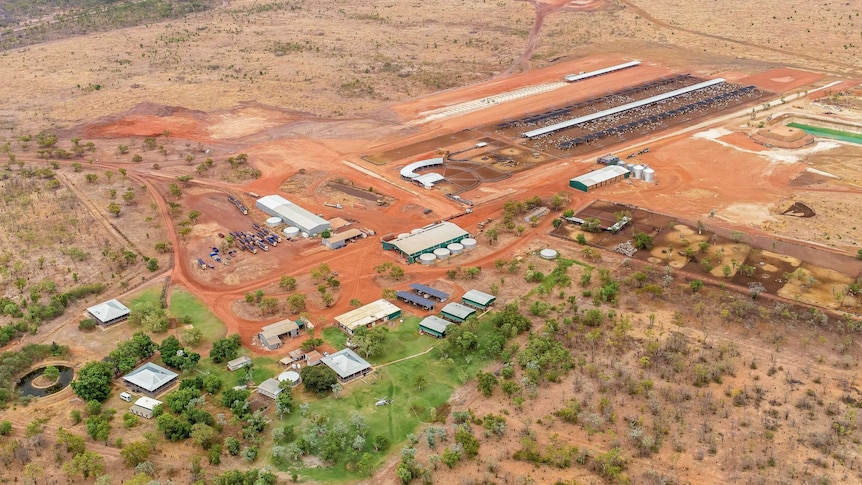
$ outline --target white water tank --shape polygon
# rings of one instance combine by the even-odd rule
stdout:
[[[461,254],[464,250],[464,246],[460,243],[452,243],[447,246],[447,248],[453,256],[454,255]]]
[[[444,248],[438,248],[433,251],[434,254],[437,259],[443,260],[447,259],[450,255],[450,251],[448,249]]]
[[[655,176],[655,170],[651,168],[647,167],[647,168],[643,170],[643,180],[646,182],[654,182]]]
[[[278,382],[282,382],[286,381],[290,382],[290,386],[293,387],[299,384],[301,380],[300,374],[296,372],[291,370],[292,371],[286,371],[281,373],[277,378]]]
[[[540,251],[540,257],[547,260],[551,260],[556,259],[558,255],[558,251],[548,248],[547,248]]]
[[[298,237],[300,233],[300,229],[296,227],[288,227],[283,230],[284,235],[288,238],[294,238]]]
[[[630,171],[632,171],[634,167],[634,164],[630,163],[627,163],[624,167]]]
[[[282,224],[282,219],[279,217],[274,216],[269,218],[266,221],[266,225],[269,227],[275,227],[281,224]]]
[[[642,179],[643,172],[644,168],[642,165],[635,165],[632,170],[633,174],[634,179]]]
[[[426,265],[430,265],[434,263],[436,259],[435,255],[431,253],[424,253],[419,256],[419,260],[421,264]]]
[[[476,239],[472,238],[465,238],[460,241],[460,242],[463,246],[465,251],[470,251],[476,248],[477,244],[477,243]]]

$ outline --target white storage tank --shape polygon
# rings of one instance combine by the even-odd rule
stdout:
[[[447,248],[453,256],[454,255],[461,254],[464,250],[464,246],[460,243],[452,243],[447,246]]]
[[[419,256],[419,260],[421,264],[426,265],[430,265],[434,263],[436,259],[435,255],[431,253],[424,253]]]
[[[290,386],[293,387],[297,386],[301,381],[300,374],[294,371],[285,371],[280,374],[277,379],[279,382],[283,382],[287,381],[290,382]]]
[[[269,218],[266,221],[266,225],[269,227],[275,227],[281,224],[282,224],[282,219],[279,217],[274,216]]]
[[[632,171],[634,167],[634,164],[632,163],[627,163],[625,167],[630,171]]]
[[[633,177],[636,179],[642,179],[644,168],[642,165],[635,165],[632,170],[633,172]]]
[[[643,180],[646,182],[654,182],[655,176],[655,170],[651,168],[647,167],[647,168],[643,170]]]
[[[438,248],[433,251],[433,252],[437,259],[443,260],[447,259],[450,255],[450,251],[448,249],[444,248]]]
[[[540,251],[540,257],[547,260],[551,260],[556,259],[558,255],[558,251],[548,248],[547,248]]]
[[[299,237],[300,231],[300,229],[296,227],[290,227],[284,228],[283,232],[286,238],[295,238]]]
[[[460,243],[463,245],[465,251],[470,251],[476,248],[477,244],[477,243],[476,239],[472,238],[464,238],[466,239],[462,239]]]

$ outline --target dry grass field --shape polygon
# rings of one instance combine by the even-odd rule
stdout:
[[[295,460],[275,460],[279,480],[314,483],[313,477],[402,484],[404,454],[415,453],[423,472],[412,483],[861,483],[857,322],[841,311],[858,304],[846,294],[859,276],[859,260],[843,272],[806,264],[784,288],[758,297],[717,269],[687,272],[682,258],[652,247],[652,257],[632,260],[551,234],[554,215],[535,222],[500,223],[505,207],[516,200],[565,194],[565,207],[581,210],[599,197],[617,204],[634,204],[663,215],[662,236],[695,240],[695,221],[706,219],[723,233],[742,230],[752,238],[776,235],[811,245],[826,257],[857,254],[859,235],[859,146],[822,141],[796,153],[755,144],[748,135],[788,111],[824,117],[828,111],[859,121],[851,95],[841,99],[830,89],[811,98],[662,131],[621,150],[653,149],[634,159],[658,171],[656,184],[636,181],[601,188],[598,195],[565,189],[566,179],[594,168],[594,155],[553,161],[462,194],[478,203],[456,221],[480,239],[474,251],[431,266],[405,266],[406,277],[392,278],[377,269],[403,261],[391,252],[380,251],[379,235],[402,233],[465,210],[438,190],[426,191],[400,179],[398,168],[440,150],[461,150],[473,144],[471,128],[676,73],[756,85],[776,97],[841,82],[850,87],[862,75],[862,21],[856,1],[687,2],[683,0],[224,0],[223,2],[177,1],[192,13],[162,12],[89,27],[42,2],[11,2],[1,13],[1,45],[22,45],[0,52],[0,291],[13,305],[35,305],[49,297],[52,282],[61,292],[80,284],[106,283],[106,289],[41,328],[23,327],[3,351],[56,340],[72,345],[70,361],[76,366],[105,355],[134,329],[123,325],[87,339],[76,327],[85,306],[151,281],[150,299],[163,281],[200,299],[186,308],[208,308],[208,329],[240,334],[246,350],[264,362],[256,377],[275,371],[277,359],[300,344],[293,340],[278,352],[265,354],[254,340],[263,321],[293,314],[283,302],[292,293],[307,294],[312,319],[321,329],[357,304],[379,298],[384,291],[430,281],[458,293],[474,287],[498,294],[498,309],[517,300],[534,334],[515,337],[491,357],[500,385],[483,397],[472,375],[453,372],[446,353],[430,354],[429,365],[459,374],[450,402],[433,411],[441,422],[398,436],[388,455],[363,442],[352,447],[372,454],[373,468],[345,459],[336,468],[308,453]],[[281,192],[310,210],[378,232],[343,249],[326,251],[315,238],[287,243],[266,255],[239,254],[230,266],[201,270],[196,259],[225,243],[218,235],[264,221],[251,194]],[[71,425],[64,398],[3,409],[13,424],[12,438],[0,436],[0,483],[17,476],[29,484],[58,479],[90,484],[94,478],[62,472],[59,463],[72,455],[55,446],[59,427]],[[450,107],[541,83],[559,83],[561,76],[640,58],[643,66],[463,114],[435,117]],[[158,436],[160,450],[152,459],[155,479],[185,481],[192,457],[207,457],[190,441],[171,443]],[[155,426],[151,421],[128,432],[115,422],[110,443],[87,439],[118,484],[136,471],[125,464],[116,438],[144,438]],[[252,469],[273,463],[270,431],[246,441],[262,454],[247,462],[224,453],[223,464],[202,465],[210,476],[230,468]],[[454,420],[466,420],[481,443],[476,458],[443,463],[463,451]],[[574,264],[555,273],[555,264],[536,257],[537,250],[553,246]],[[50,419],[40,443],[24,430],[35,412]],[[309,275],[323,262],[340,276],[334,289]],[[780,215],[793,202],[803,202],[817,213],[811,219]],[[64,151],[45,150],[36,133],[55,133]],[[346,393],[358,410],[369,389],[358,383]],[[277,299],[275,313],[253,301],[257,291]],[[225,196],[236,193],[252,211],[242,216]],[[166,4],[164,1],[118,2],[120,8]],[[281,276],[296,277],[296,289],[284,289]],[[381,164],[366,163],[368,154],[386,154]],[[206,371],[226,372],[204,356]],[[147,270],[145,258],[157,257],[159,269]],[[116,391],[106,405],[122,410]],[[789,257],[758,249],[757,257]],[[333,182],[349,179],[352,192]],[[554,363],[541,358],[561,349]]]

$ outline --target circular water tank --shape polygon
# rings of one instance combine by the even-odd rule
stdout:
[[[275,227],[281,224],[283,220],[279,217],[271,217],[266,220],[266,225],[269,227]]]
[[[439,249],[435,249],[433,253],[436,257],[438,259],[442,260],[446,259],[450,256],[450,252],[448,249],[444,248],[437,248]]]
[[[277,378],[278,382],[282,382],[286,381],[290,382],[291,387],[298,385],[301,381],[300,374],[294,371],[285,371],[280,374]]]
[[[421,264],[426,265],[430,265],[434,263],[436,259],[435,255],[431,253],[424,253],[419,256],[419,260]]]
[[[642,179],[643,172],[644,168],[642,165],[635,165],[632,170],[633,172],[633,177],[636,179]]]
[[[283,230],[284,235],[289,238],[294,238],[299,236],[300,230],[299,228],[295,227],[288,227]]]
[[[647,182],[653,182],[655,178],[655,170],[651,168],[647,168],[643,170],[643,180]]]
[[[475,249],[477,245],[477,243],[476,239],[472,238],[465,238],[460,241],[464,248],[464,250],[469,251]]]
[[[627,163],[624,167],[630,171],[632,171],[633,170],[634,164],[630,163]]]
[[[400,239],[406,237],[410,235],[410,233],[400,233],[399,235],[398,233],[397,239]]]
[[[424,231],[422,230],[424,229],[418,228],[411,230],[410,234],[418,234]]]
[[[626,164],[627,163],[623,160],[618,160],[620,161],[617,161],[616,165],[621,166],[625,166]]]
[[[540,257],[547,260],[551,260],[556,259],[558,255],[558,251],[551,249],[547,248],[540,251]]]
[[[463,244],[459,243],[452,243],[447,246],[447,248],[451,253],[453,255],[460,254],[464,251],[464,247]]]

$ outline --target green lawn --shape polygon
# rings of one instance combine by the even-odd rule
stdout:
[[[151,303],[158,304],[159,302],[161,291],[161,287],[152,286],[137,293],[136,293],[127,306],[130,307],[135,304],[141,302],[147,302]]]
[[[365,452],[370,453],[380,464],[391,453],[401,449],[408,433],[416,433],[420,425],[434,421],[435,410],[447,402],[453,391],[464,383],[460,379],[473,376],[491,360],[475,356],[468,364],[462,357],[448,364],[438,358],[434,351],[423,355],[379,368],[365,379],[348,384],[337,400],[331,394],[318,398],[304,393],[297,400],[310,404],[308,415],[304,419],[298,410],[285,417],[285,422],[295,426],[300,435],[309,425],[308,416],[315,414],[325,415],[334,421],[341,420],[349,425],[354,413],[361,415],[369,427]],[[439,341],[430,337],[417,334],[419,317],[407,317],[403,323],[389,331],[385,347],[387,351],[381,356],[369,359],[372,364],[376,365],[423,352]],[[343,462],[339,461],[328,468],[282,467],[318,481],[343,481],[363,478],[359,473],[347,471]],[[387,452],[375,453],[371,444],[372,437],[379,434],[387,436],[393,444]],[[336,334],[325,331],[324,336],[328,342],[334,344],[340,340]],[[416,388],[416,377],[425,376],[427,384],[421,391]],[[393,399],[391,405],[377,407],[374,403],[383,398]]]
[[[227,330],[225,324],[209,311],[205,304],[193,294],[183,289],[173,289],[171,296],[171,303],[169,311],[169,316],[179,318],[189,316],[193,326],[201,331],[203,335],[203,342],[210,343],[225,336]],[[156,301],[159,295],[157,291],[156,296]]]

